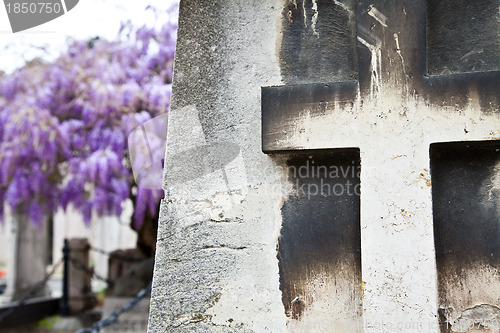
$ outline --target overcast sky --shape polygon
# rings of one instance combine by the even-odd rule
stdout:
[[[54,59],[63,49],[69,36],[78,39],[87,39],[98,35],[102,38],[114,39],[118,32],[121,22],[129,19],[137,25],[147,22],[152,22],[154,18],[152,11],[145,11],[146,6],[150,4],[158,8],[167,9],[174,0],[80,0],[76,7],[64,15],[54,20],[22,32],[13,34],[9,22],[4,4],[0,4],[0,69],[8,73],[21,66],[27,61],[39,56],[49,60]]]

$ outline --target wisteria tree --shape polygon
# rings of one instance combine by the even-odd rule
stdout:
[[[143,26],[135,29],[130,23],[123,23],[119,40],[108,41],[95,38],[85,41],[73,41],[59,58],[51,63],[33,61],[12,74],[0,77],[0,213],[2,217],[4,204],[8,205],[13,212],[28,215],[34,224],[40,224],[45,216],[53,214],[56,209],[70,205],[82,213],[85,223],[90,223],[93,212],[98,215],[120,215],[125,199],[132,198],[135,207],[132,225],[138,228],[146,218],[155,219],[162,191],[136,188],[127,151],[127,137],[135,127],[159,115],[168,112],[169,108],[177,25],[175,20],[169,20],[160,26]]]

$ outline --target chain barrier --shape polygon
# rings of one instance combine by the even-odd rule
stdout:
[[[111,286],[112,282],[112,281],[95,272],[93,268],[90,268],[86,266],[84,262],[78,259],[73,257],[69,257],[69,259],[76,269],[80,270],[84,272],[90,276],[91,278],[95,278],[104,282]]]
[[[115,253],[98,248],[88,244],[85,248],[86,250],[90,250],[94,252],[102,254],[106,256],[123,260],[123,261],[138,262],[142,261],[147,258],[130,255]]]
[[[110,325],[116,322],[120,315],[132,309],[145,297],[150,295],[151,291],[151,282],[148,286],[140,290],[135,297],[122,308],[119,310],[114,312],[108,317],[93,324],[92,328],[81,329],[76,333],[98,333],[100,329]],[[0,322],[1,322],[21,307],[40,290],[46,286],[47,282],[54,274],[64,261],[64,257],[52,267],[49,273],[47,273],[43,279],[39,281],[18,300],[16,305],[4,312],[0,313]],[[93,268],[89,268],[84,262],[79,259],[69,256],[68,257],[69,261],[73,264],[73,267],[84,272],[93,278],[103,281],[108,285],[112,285],[112,281],[95,272]],[[111,253],[91,246],[89,246],[89,249],[107,256],[133,262],[143,261],[143,258]]]
[[[144,260],[146,258],[141,258],[128,255],[121,254],[109,252],[92,246],[90,246],[89,249],[95,252],[108,256],[108,257],[120,259],[126,261],[135,262],[139,262]]]
[[[31,289],[24,293],[22,297],[17,301],[17,305],[4,312],[0,314],[0,323],[6,318],[23,306],[26,302],[28,300],[33,297],[36,293],[46,286],[47,282],[50,278],[56,271],[59,266],[63,263],[62,259],[53,266],[50,272],[46,274],[44,278],[36,283]]]
[[[75,333],[98,333],[102,328],[106,327],[115,323],[122,314],[132,309],[145,297],[150,295],[151,291],[151,282],[148,286],[142,289],[137,293],[135,297],[119,310],[114,312],[108,317],[97,322],[93,324],[92,328],[85,328],[78,331]]]

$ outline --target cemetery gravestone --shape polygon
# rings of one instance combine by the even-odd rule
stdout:
[[[374,169],[388,171],[387,178],[374,186],[395,190],[387,186],[398,168],[395,164],[391,168],[383,162],[383,156],[377,147],[362,149],[371,145],[363,140],[370,138],[380,145],[391,136],[391,130],[383,127],[385,118],[397,126],[398,119],[391,119],[390,99],[382,95],[384,81],[391,80],[400,88],[399,97],[403,99],[400,108],[402,130],[398,128],[392,134],[394,140],[415,133],[425,143],[420,147],[406,138],[408,153],[393,156],[408,160],[412,156],[424,159],[426,155],[416,153],[413,149],[427,149],[433,141],[448,141],[454,138],[439,138],[433,132],[426,133],[426,124],[434,115],[417,109],[409,116],[406,109],[422,96],[424,101],[432,105],[447,106],[449,111],[455,108],[459,117],[473,103],[477,103],[477,115],[469,120],[476,126],[490,116],[489,137],[495,138],[498,130],[498,116],[490,113],[497,111],[498,95],[493,87],[500,79],[498,71],[480,72],[499,69],[500,63],[497,55],[499,24],[495,15],[480,16],[498,9],[498,2],[486,1],[471,4],[433,1],[409,3],[402,2],[398,13],[398,6],[387,6],[382,0],[379,5],[358,3],[358,16],[359,66],[358,81],[330,82],[301,85],[263,88],[263,150],[267,152],[328,147],[328,140],[338,143],[338,147],[361,147],[362,167],[367,165]],[[477,321],[485,321],[498,311],[495,284],[490,282],[497,280],[496,265],[481,265],[474,277],[482,276],[481,288],[491,285],[484,295],[466,296],[455,277],[449,277],[450,267],[441,267],[442,260],[438,260],[440,300],[440,311],[447,314],[440,319],[449,327],[461,316],[461,312],[482,303],[494,303],[492,308],[475,310],[486,314]],[[361,114],[372,103],[371,111],[381,119],[371,124],[379,127],[365,133],[363,128],[370,116]],[[306,2],[291,3],[288,17],[301,17],[301,12],[307,17]],[[361,215],[366,217],[365,224],[376,220],[375,215],[371,218],[365,213],[373,209],[374,203],[364,196],[367,209],[361,209]],[[440,120],[439,129],[444,132],[458,125],[454,118]],[[487,139],[488,135],[477,136],[469,131],[465,122],[462,140]],[[444,231],[437,220],[436,247],[441,249],[441,236]],[[394,44],[393,55],[384,56],[382,52],[384,44]],[[371,175],[362,176],[362,189],[369,190]],[[451,37],[450,28],[455,36],[450,44],[441,43],[443,36]],[[429,166],[421,168],[420,178],[428,179]],[[459,234],[466,235],[467,231],[448,222],[446,228],[457,228]],[[487,241],[487,247],[497,247],[499,241],[494,237]],[[363,265],[366,276],[369,256],[364,250]],[[401,47],[403,41],[413,54],[406,57]],[[498,229],[498,213],[489,211],[494,217],[491,223]],[[485,26],[492,28],[484,34],[490,37],[479,36],[479,30]],[[426,66],[430,74],[468,72],[460,75],[427,75]],[[411,162],[405,166],[416,174],[415,162]],[[286,43],[303,47],[300,40],[294,39]],[[457,14],[465,8],[469,9],[469,16]],[[412,216],[402,207],[401,215],[408,218]],[[474,17],[481,16],[485,20],[475,24]],[[395,73],[384,73],[383,68],[393,68]],[[400,74],[394,61],[397,57],[400,62]],[[413,202],[421,191],[414,191],[416,197],[405,199]],[[355,99],[356,93],[370,97]],[[462,29],[452,30],[451,24],[458,25]],[[304,31],[308,28],[305,20],[301,25]],[[453,186],[449,184],[445,191],[453,191]],[[334,135],[326,126],[335,127]],[[370,57],[364,57],[366,50],[370,51]],[[469,200],[470,194],[464,196],[461,200]],[[444,277],[443,269],[448,271],[448,276]],[[490,195],[488,200],[495,201],[495,197]],[[298,57],[299,68],[308,64],[301,64]],[[385,191],[377,189],[378,196]],[[392,21],[393,29],[387,26]],[[449,297],[458,292],[459,296]],[[387,195],[387,203],[392,200]],[[478,243],[486,239],[478,238]],[[376,291],[383,290],[381,285]],[[371,157],[373,153],[381,155]],[[454,273],[458,267],[452,267]],[[375,178],[380,179],[380,173]]]
[[[437,332],[462,327],[459,319],[492,312],[498,305],[496,285],[480,284],[485,295],[473,295],[465,302],[445,296],[458,292],[456,283],[442,284],[441,249],[450,246],[439,238],[442,223],[437,219],[434,227],[432,214],[449,208],[432,199],[432,193],[454,191],[446,180],[437,180],[438,189],[434,189],[430,174],[441,162],[429,147],[438,142],[490,141],[500,138],[498,53],[498,22],[495,15],[485,15],[487,29],[475,17],[481,13],[498,12],[498,1],[456,2],[420,1],[309,1],[235,2],[216,2],[210,6],[193,0],[181,3],[177,59],[167,147],[165,191],[167,195],[162,207],[149,330],[153,332],[174,328],[178,331],[238,331],[275,332],[301,330],[316,332],[339,332],[344,331]],[[239,189],[224,190],[221,173],[215,172],[181,184],[172,185],[168,154],[175,154],[188,139],[189,125],[183,112],[199,119],[205,140],[234,142],[240,146]],[[354,209],[340,218],[328,213],[342,196],[322,196],[317,207],[296,193],[295,180],[313,185],[315,180],[292,176],[288,170],[299,161],[307,161],[309,154],[326,166],[343,166],[335,156],[338,149],[359,150],[361,195],[358,210]],[[340,251],[333,237],[347,234],[344,250],[360,248],[362,253]],[[342,253],[351,253],[346,265],[334,265]],[[497,172],[487,160],[481,174]],[[320,278],[316,262],[327,262]],[[339,302],[343,293],[351,293],[350,302]],[[262,119],[262,140],[254,131]],[[495,212],[490,209],[484,217],[494,222]],[[363,325],[345,328],[345,322]],[[446,325],[439,327],[438,312]],[[349,283],[335,285],[338,277]],[[473,308],[485,301],[488,308]],[[260,143],[268,157],[259,153]],[[283,191],[272,191],[268,188],[283,187]],[[452,37],[449,45],[440,41]],[[355,237],[358,223],[361,236]],[[299,256],[290,250],[297,246]],[[493,269],[491,279],[498,277]]]

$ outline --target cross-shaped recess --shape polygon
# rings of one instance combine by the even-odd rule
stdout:
[[[442,332],[457,331],[464,331],[469,328],[483,326],[495,331],[500,327],[500,322],[494,319],[500,312],[500,301],[498,297],[500,293],[499,275],[500,259],[500,141],[491,140],[475,142],[451,142],[433,144],[430,149],[431,161],[434,229],[438,279],[439,311]]]
[[[402,1],[376,0],[371,2],[357,1],[355,10],[357,38],[357,80],[313,83],[262,88],[262,148],[265,153],[293,152],[298,150],[352,148],[359,148],[361,160],[361,206],[360,210],[362,263],[362,276],[365,283],[363,306],[366,331],[375,331],[382,326],[390,332],[404,332],[405,328],[389,327],[390,323],[419,323],[429,330],[437,324],[437,293],[431,198],[429,148],[432,143],[457,141],[492,140],[500,138],[499,93],[500,73],[495,71],[442,75],[427,75],[427,0]],[[334,1],[329,5],[342,7],[346,2]],[[316,5],[318,21],[322,13]],[[318,31],[318,39],[327,38]],[[292,78],[289,83],[302,82]],[[289,70],[290,61],[283,68]]]

